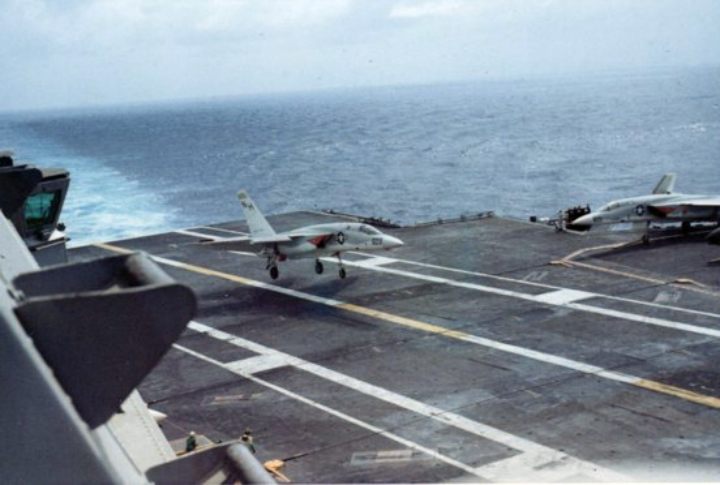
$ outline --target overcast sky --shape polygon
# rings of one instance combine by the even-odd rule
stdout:
[[[344,87],[595,72],[604,70],[711,64],[720,64],[720,0],[179,0],[0,0],[0,110],[93,105]]]

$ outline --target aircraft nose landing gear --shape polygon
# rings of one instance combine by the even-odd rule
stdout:
[[[317,259],[315,263],[315,271],[318,275],[323,273],[324,269],[322,262],[318,259]]]
[[[269,270],[270,275],[273,280],[277,279],[279,276],[279,271],[277,266],[271,266]]]

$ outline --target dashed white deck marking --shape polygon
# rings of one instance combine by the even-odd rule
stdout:
[[[581,303],[574,303],[576,300],[602,296],[594,293],[568,289],[564,289],[544,294],[536,295],[514,291],[488,286],[391,268],[384,266],[363,266],[351,261],[345,261],[345,266],[356,266],[369,270],[455,287],[467,289],[544,304],[568,308],[584,312],[598,314],[615,318],[622,320],[669,328],[692,333],[720,338],[720,330],[702,326],[647,316],[629,312],[609,309]]]
[[[536,475],[542,477],[542,481],[549,482],[561,482],[570,478],[575,482],[581,482],[592,481],[594,473],[604,476],[602,469],[592,470],[590,475],[584,463],[580,466],[572,462],[559,458],[555,460],[548,460],[538,455],[524,453],[490,463],[476,468],[476,472],[489,480],[505,482],[513,481],[522,482],[533,481]],[[618,476],[617,480],[625,482],[630,480],[626,475],[623,479]]]
[[[375,266],[380,266],[386,264],[390,264],[396,261],[390,258],[379,256],[374,256],[376,257],[369,258],[362,260],[354,262],[353,266],[366,267],[364,268]]]
[[[318,296],[270,284],[264,283],[248,278],[200,266],[151,255],[154,260],[160,263],[200,274],[221,278],[241,284],[295,297],[337,308],[357,314],[365,315],[371,318],[397,324],[405,327],[499,350],[528,358],[638,387],[716,409],[720,409],[720,398],[701,394],[685,389],[645,379],[619,372],[609,371],[600,367],[550,354],[492,340],[444,327],[350,303]],[[95,245],[114,252],[131,253],[134,251],[104,243],[99,243]],[[390,268],[374,267],[375,271],[390,271]],[[525,295],[526,299],[531,299],[534,295]],[[434,280],[443,280],[442,278],[430,277]],[[567,305],[582,305],[577,303],[571,303]]]
[[[411,449],[420,451],[430,456],[475,476],[481,477],[474,468],[459,461],[407,439],[337,410],[265,380],[238,370],[234,370],[225,364],[202,354],[174,343],[173,347],[199,359],[225,369],[263,386],[343,420],[399,443]]]
[[[716,338],[720,338],[720,330],[707,327],[664,319],[634,314],[617,310],[609,309],[581,303],[569,303],[562,306],[576,310],[607,316],[619,319],[634,321],[650,325],[664,327],[696,334],[710,336]]]
[[[519,279],[450,267],[416,261],[391,257],[379,256],[369,253],[354,251],[348,253],[364,256],[366,260],[350,262],[344,261],[345,265],[372,269],[373,267],[386,265],[394,263],[400,263],[444,271],[481,277],[506,282],[555,290],[580,291],[524,279]],[[720,314],[671,305],[659,302],[653,302],[633,299],[593,292],[583,292],[589,294],[588,298],[598,298],[624,302],[632,304],[686,313],[720,319]],[[223,229],[222,230],[232,234],[249,235],[245,232]],[[257,253],[243,252],[238,251],[236,254],[257,256]],[[320,258],[328,262],[337,263],[336,258]],[[204,236],[211,239],[211,236]]]
[[[278,354],[266,353],[265,355],[261,355],[226,363],[225,366],[232,371],[239,373],[254,374],[281,367],[287,366],[288,364],[287,359]]]
[[[295,290],[234,275],[233,281],[249,286],[263,289],[314,302],[332,306],[340,306],[343,302],[302,292]],[[218,276],[224,274],[228,274],[189,264],[157,256],[151,256],[152,259],[162,264],[183,269],[188,269],[194,267],[204,271],[195,271],[205,274]],[[102,245],[105,247],[108,245]]]
[[[353,453],[351,457],[350,464],[355,466],[370,465],[375,465],[385,463],[397,463],[421,460],[428,460],[428,456],[410,449],[403,449],[399,450],[362,451]]]
[[[442,423],[522,452],[527,466],[522,467],[522,462],[518,462],[512,471],[533,480],[554,480],[559,475],[566,477],[582,472],[586,476],[594,476],[609,480],[618,480],[622,478],[620,474],[588,462],[573,457],[567,454],[451,412],[422,402],[305,360],[192,320],[188,326],[194,330],[232,345],[257,353],[275,363],[283,363],[348,388]],[[229,369],[237,373],[252,373],[249,366],[239,366],[232,363],[224,365]],[[550,465],[547,470],[535,470],[539,464]],[[501,476],[499,471],[493,469],[492,473],[497,479]],[[546,476],[549,470],[553,472],[552,476]],[[249,361],[258,357],[243,360]]]
[[[560,290],[568,289],[563,287],[519,279],[450,267],[410,260],[395,258],[386,258],[392,259],[396,262],[411,265],[455,273],[481,277],[501,281],[549,289]],[[595,297],[662,309],[666,310],[670,310],[720,319],[720,314],[711,312],[702,311],[684,307],[675,306],[657,302],[652,302],[621,297],[588,291]],[[362,252],[353,252],[351,253],[371,258],[375,255]]]
[[[669,303],[677,303],[682,296],[682,292],[675,290],[671,291],[661,291],[657,294],[653,300],[656,303],[662,304]]]
[[[535,301],[555,305],[562,305],[584,299],[593,298],[595,294],[583,291],[568,289],[564,289],[541,294],[535,296]]]
[[[258,255],[259,254],[255,252],[243,251],[233,250],[229,250],[230,253],[240,255],[246,256],[250,256],[257,257]]]

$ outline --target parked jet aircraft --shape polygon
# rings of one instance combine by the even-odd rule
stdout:
[[[597,211],[580,217],[571,223],[574,227],[589,229],[594,226],[602,224],[613,224],[626,223],[645,224],[646,232],[643,237],[643,242],[649,242],[649,227],[651,223],[681,223],[684,231],[689,230],[691,222],[720,222],[720,196],[689,195],[673,193],[676,175],[671,173],[664,175],[653,191],[651,195],[640,196],[616,200],[605,205]]]
[[[342,264],[341,253],[354,250],[368,251],[382,249],[388,250],[404,245],[400,239],[383,233],[374,227],[367,224],[342,222],[321,224],[302,227],[287,232],[277,233],[268,222],[245,191],[240,191],[238,195],[250,232],[250,237],[231,238],[209,243],[209,245],[229,249],[241,242],[263,246],[259,254],[267,258],[266,268],[269,272],[272,279],[278,278],[279,274],[277,263],[289,259],[315,258],[315,272],[320,275],[324,269],[320,257],[329,256],[338,257],[340,278],[346,278],[346,271]]]

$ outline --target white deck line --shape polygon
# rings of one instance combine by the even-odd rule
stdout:
[[[328,298],[317,296],[307,293],[279,286],[242,277],[245,285],[267,290],[306,300],[330,306],[338,306],[344,304],[344,302]],[[151,255],[151,258],[159,263],[174,267],[181,268],[186,267],[185,263],[157,256]]]
[[[561,306],[573,302],[594,297],[595,295],[592,293],[576,290],[568,289],[564,289],[536,295],[536,301]]]
[[[512,283],[531,286],[553,290],[573,290],[563,287],[530,281],[485,273],[438,265],[403,259],[381,256],[382,260],[382,265],[396,263],[401,263],[456,273],[482,277]],[[585,292],[596,298],[603,298],[627,303],[680,312],[720,319],[720,314],[692,309],[688,308],[645,301],[592,292]],[[354,254],[363,256],[370,259],[374,259],[379,257],[374,254],[356,251],[349,251],[348,254]],[[356,261],[352,264],[358,267],[367,267],[372,266],[374,264],[363,261]],[[224,230],[227,232],[242,235],[247,235],[247,233],[229,230]],[[322,258],[328,262],[337,263],[337,260],[333,258]],[[343,263],[349,266],[351,262],[345,261]],[[241,253],[249,255],[251,253]]]
[[[603,315],[620,319],[630,320],[651,325],[670,328],[691,333],[710,336],[716,338],[720,338],[720,329],[715,329],[691,324],[653,317],[638,315],[616,310],[603,308],[582,303],[575,303],[571,302],[562,306],[576,310]]]
[[[476,472],[489,480],[496,482],[533,482],[537,480],[535,476],[540,476],[542,481],[549,482],[563,482],[569,478],[573,478],[572,482],[582,482],[584,478],[588,476],[587,464],[583,463],[579,466],[573,461],[561,461],[561,466],[556,466],[554,462],[548,462],[536,455],[524,453],[490,463],[476,468]],[[605,474],[606,470],[599,468],[592,474],[599,474],[603,479],[624,482],[628,482],[632,479],[627,476],[620,477],[617,472],[610,472],[616,474],[610,478]]]
[[[658,393],[717,409],[720,408],[720,399],[695,393],[688,390],[644,379],[627,374],[607,370],[600,367],[549,354],[491,340],[443,327],[348,303],[316,296],[264,283],[243,277],[164,258],[150,256],[160,263],[206,275],[222,278],[248,286],[261,288],[285,294],[292,291],[293,296],[332,306],[338,306],[345,311],[366,315],[372,318],[437,335],[445,335],[449,338],[476,344],[574,370],[583,373],[612,380],[634,386],[644,390]],[[103,244],[98,246],[117,252],[126,253],[130,250]]]
[[[557,290],[568,289],[563,287],[530,281],[506,277],[502,276],[450,267],[443,266],[404,259],[394,258],[386,258],[389,259],[394,259],[395,262],[462,274],[487,278],[496,280],[525,285]],[[646,306],[677,311],[720,319],[720,314],[716,313],[702,311],[688,308],[645,301],[592,292],[587,293],[593,293],[594,297],[608,299]],[[374,254],[353,251],[352,253],[370,258],[374,257]]]
[[[434,269],[475,276],[484,277],[496,280],[523,284],[542,288],[558,290],[566,289],[562,287],[531,281],[517,279],[486,273],[450,267],[410,260],[387,257],[398,263],[402,263]],[[369,258],[376,257],[372,254],[358,251],[349,251],[349,253],[363,256]]]
[[[512,472],[533,480],[554,480],[559,478],[557,474],[566,477],[579,473],[615,480],[622,479],[621,475],[588,462],[573,457],[567,454],[462,416],[419,401],[302,359],[228,333],[192,320],[189,328],[225,342],[259,354],[270,359],[274,362],[281,362],[348,388],[442,423],[522,452],[524,458],[514,461]],[[551,477],[534,470],[538,465],[550,465],[547,470],[553,472]],[[492,469],[493,477],[500,478],[510,471],[504,468]],[[239,368],[233,363],[225,365],[233,371]],[[492,471],[488,468],[488,475],[478,472],[478,476],[488,477]]]
[[[494,349],[584,373],[631,385],[638,385],[643,379],[628,374],[607,370],[601,367],[588,364],[547,353],[533,350],[445,328],[444,332],[451,333],[453,338],[485,347]],[[279,293],[333,307],[348,306],[346,302],[314,295],[242,277],[238,277],[245,285]],[[156,256],[151,256],[154,260],[173,267],[184,268],[192,265]],[[399,319],[407,321],[402,324],[410,328],[422,329],[425,323],[401,318]],[[679,325],[686,325],[697,333],[707,334],[710,329],[691,326],[674,322]],[[431,281],[445,282],[449,280],[410,273],[412,275],[427,278]],[[392,270],[388,268],[375,267],[371,270],[395,273],[398,270]],[[634,317],[646,319],[649,324],[659,324],[646,317],[630,314]],[[534,295],[519,294],[525,299],[533,301]],[[390,318],[376,317],[391,322],[399,317],[394,316]],[[458,286],[467,287],[467,284],[453,282]],[[436,330],[424,330],[437,334],[442,334]],[[568,307],[582,305],[575,303],[569,303]],[[505,293],[515,293],[504,290],[496,290]],[[373,311],[368,309],[368,314],[372,315]],[[594,311],[596,307],[589,307]]]
[[[202,233],[181,229],[172,231],[175,233],[188,236],[211,240],[216,241],[220,241],[226,239],[218,236],[214,236]]]
[[[436,451],[382,429],[369,423],[365,422],[284,388],[271,383],[255,376],[234,370],[227,365],[221,362],[189,349],[175,343],[173,347],[206,362],[210,363],[246,378],[260,385],[271,389],[277,392],[327,413],[345,421],[399,443],[409,448],[419,451],[475,476],[482,478],[478,473],[475,468],[440,453]]]
[[[230,253],[239,255],[257,257],[259,253],[255,252],[243,251],[229,250]]]
[[[386,264],[391,264],[396,262],[394,259],[380,256],[376,256],[374,257],[359,261],[354,261],[354,265],[364,267],[376,266],[380,266]]]
[[[646,316],[628,312],[597,307],[592,305],[569,302],[555,301],[547,295],[556,295],[560,292],[554,292],[536,295],[455,280],[390,268],[383,266],[363,266],[351,261],[344,261],[343,264],[347,266],[356,266],[369,270],[411,278],[429,282],[478,291],[554,306],[563,307],[585,312],[603,315],[628,321],[669,328],[692,333],[720,338],[720,330],[676,321]],[[595,294],[584,292],[587,296],[582,298],[592,298]],[[577,290],[564,290],[572,293]]]
[[[225,363],[226,367],[234,372],[242,374],[253,374],[262,372],[289,365],[286,358],[280,355],[268,352],[262,355],[247,358],[231,362]]]

